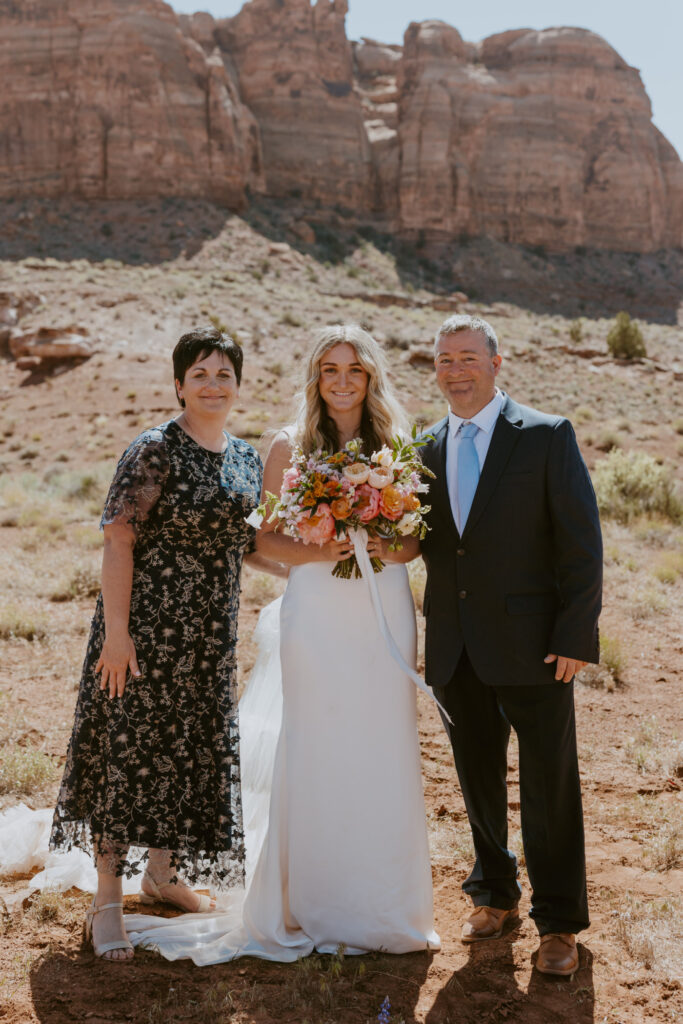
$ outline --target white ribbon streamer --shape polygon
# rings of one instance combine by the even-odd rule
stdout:
[[[453,724],[450,716],[431,690],[417,672],[407,664],[387,624],[373,567],[367,551],[368,531],[349,528],[349,535],[353,543],[355,556],[362,575],[368,585],[379,628],[390,654],[403,671],[410,677],[417,687],[434,701],[449,723]]]

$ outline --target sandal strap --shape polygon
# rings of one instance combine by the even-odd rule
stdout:
[[[95,946],[93,945],[96,957],[101,957],[104,953],[118,949],[132,950],[134,946],[128,941],[118,940]]]
[[[110,909],[123,909],[123,902],[117,902],[115,903],[110,903],[89,908],[93,915],[100,912]]]

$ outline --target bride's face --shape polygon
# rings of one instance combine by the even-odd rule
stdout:
[[[355,411],[360,415],[367,392],[369,376],[360,363],[354,347],[348,343],[340,343],[327,350],[322,357],[320,363],[319,393],[330,415],[345,414]]]

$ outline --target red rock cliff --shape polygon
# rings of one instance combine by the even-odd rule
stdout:
[[[370,150],[364,126],[360,101],[354,90],[351,46],[344,31],[348,0],[267,0],[250,0],[234,18],[217,21],[215,38],[236,68],[240,93],[259,123],[268,193],[282,198],[291,195],[332,205],[337,202],[363,211],[368,203],[371,172]]]
[[[237,206],[244,205],[246,185],[262,185],[258,129],[218,56],[208,57],[195,41],[184,36],[172,8],[157,0],[0,0],[0,197],[77,195],[92,198],[125,198],[175,194],[210,197]]]
[[[449,235],[489,235],[505,241],[562,249],[578,245],[644,251],[683,244],[683,182],[681,161],[651,122],[651,107],[637,71],[627,65],[603,39],[584,29],[519,30],[490,37],[476,47],[465,43],[456,30],[438,21],[410,25],[398,76],[399,120],[396,161],[397,223],[399,230]]]

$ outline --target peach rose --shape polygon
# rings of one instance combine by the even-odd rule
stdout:
[[[380,511],[383,516],[392,521],[400,519],[403,514],[404,507],[403,498],[399,490],[391,484],[382,489],[380,493]]]
[[[335,521],[328,505],[321,504],[314,515],[309,512],[303,514],[297,522],[297,529],[300,537],[305,544],[315,543],[321,546],[333,538],[335,531]]]
[[[378,466],[369,473],[368,481],[371,486],[376,488],[381,489],[393,483],[394,473],[392,467]]]
[[[366,523],[376,517],[378,513],[380,504],[380,495],[378,491],[367,484],[363,484],[356,488],[356,501],[354,505],[354,510],[359,516],[361,522]]]
[[[330,509],[333,516],[336,520],[342,520],[347,518],[351,511],[351,503],[349,499],[345,497],[334,499],[330,504]]]
[[[409,494],[403,497],[404,511],[409,512],[415,512],[420,506],[420,501],[416,494]]]
[[[359,486],[367,482],[370,473],[370,467],[360,461],[344,467],[342,471],[345,478],[353,485]]]

